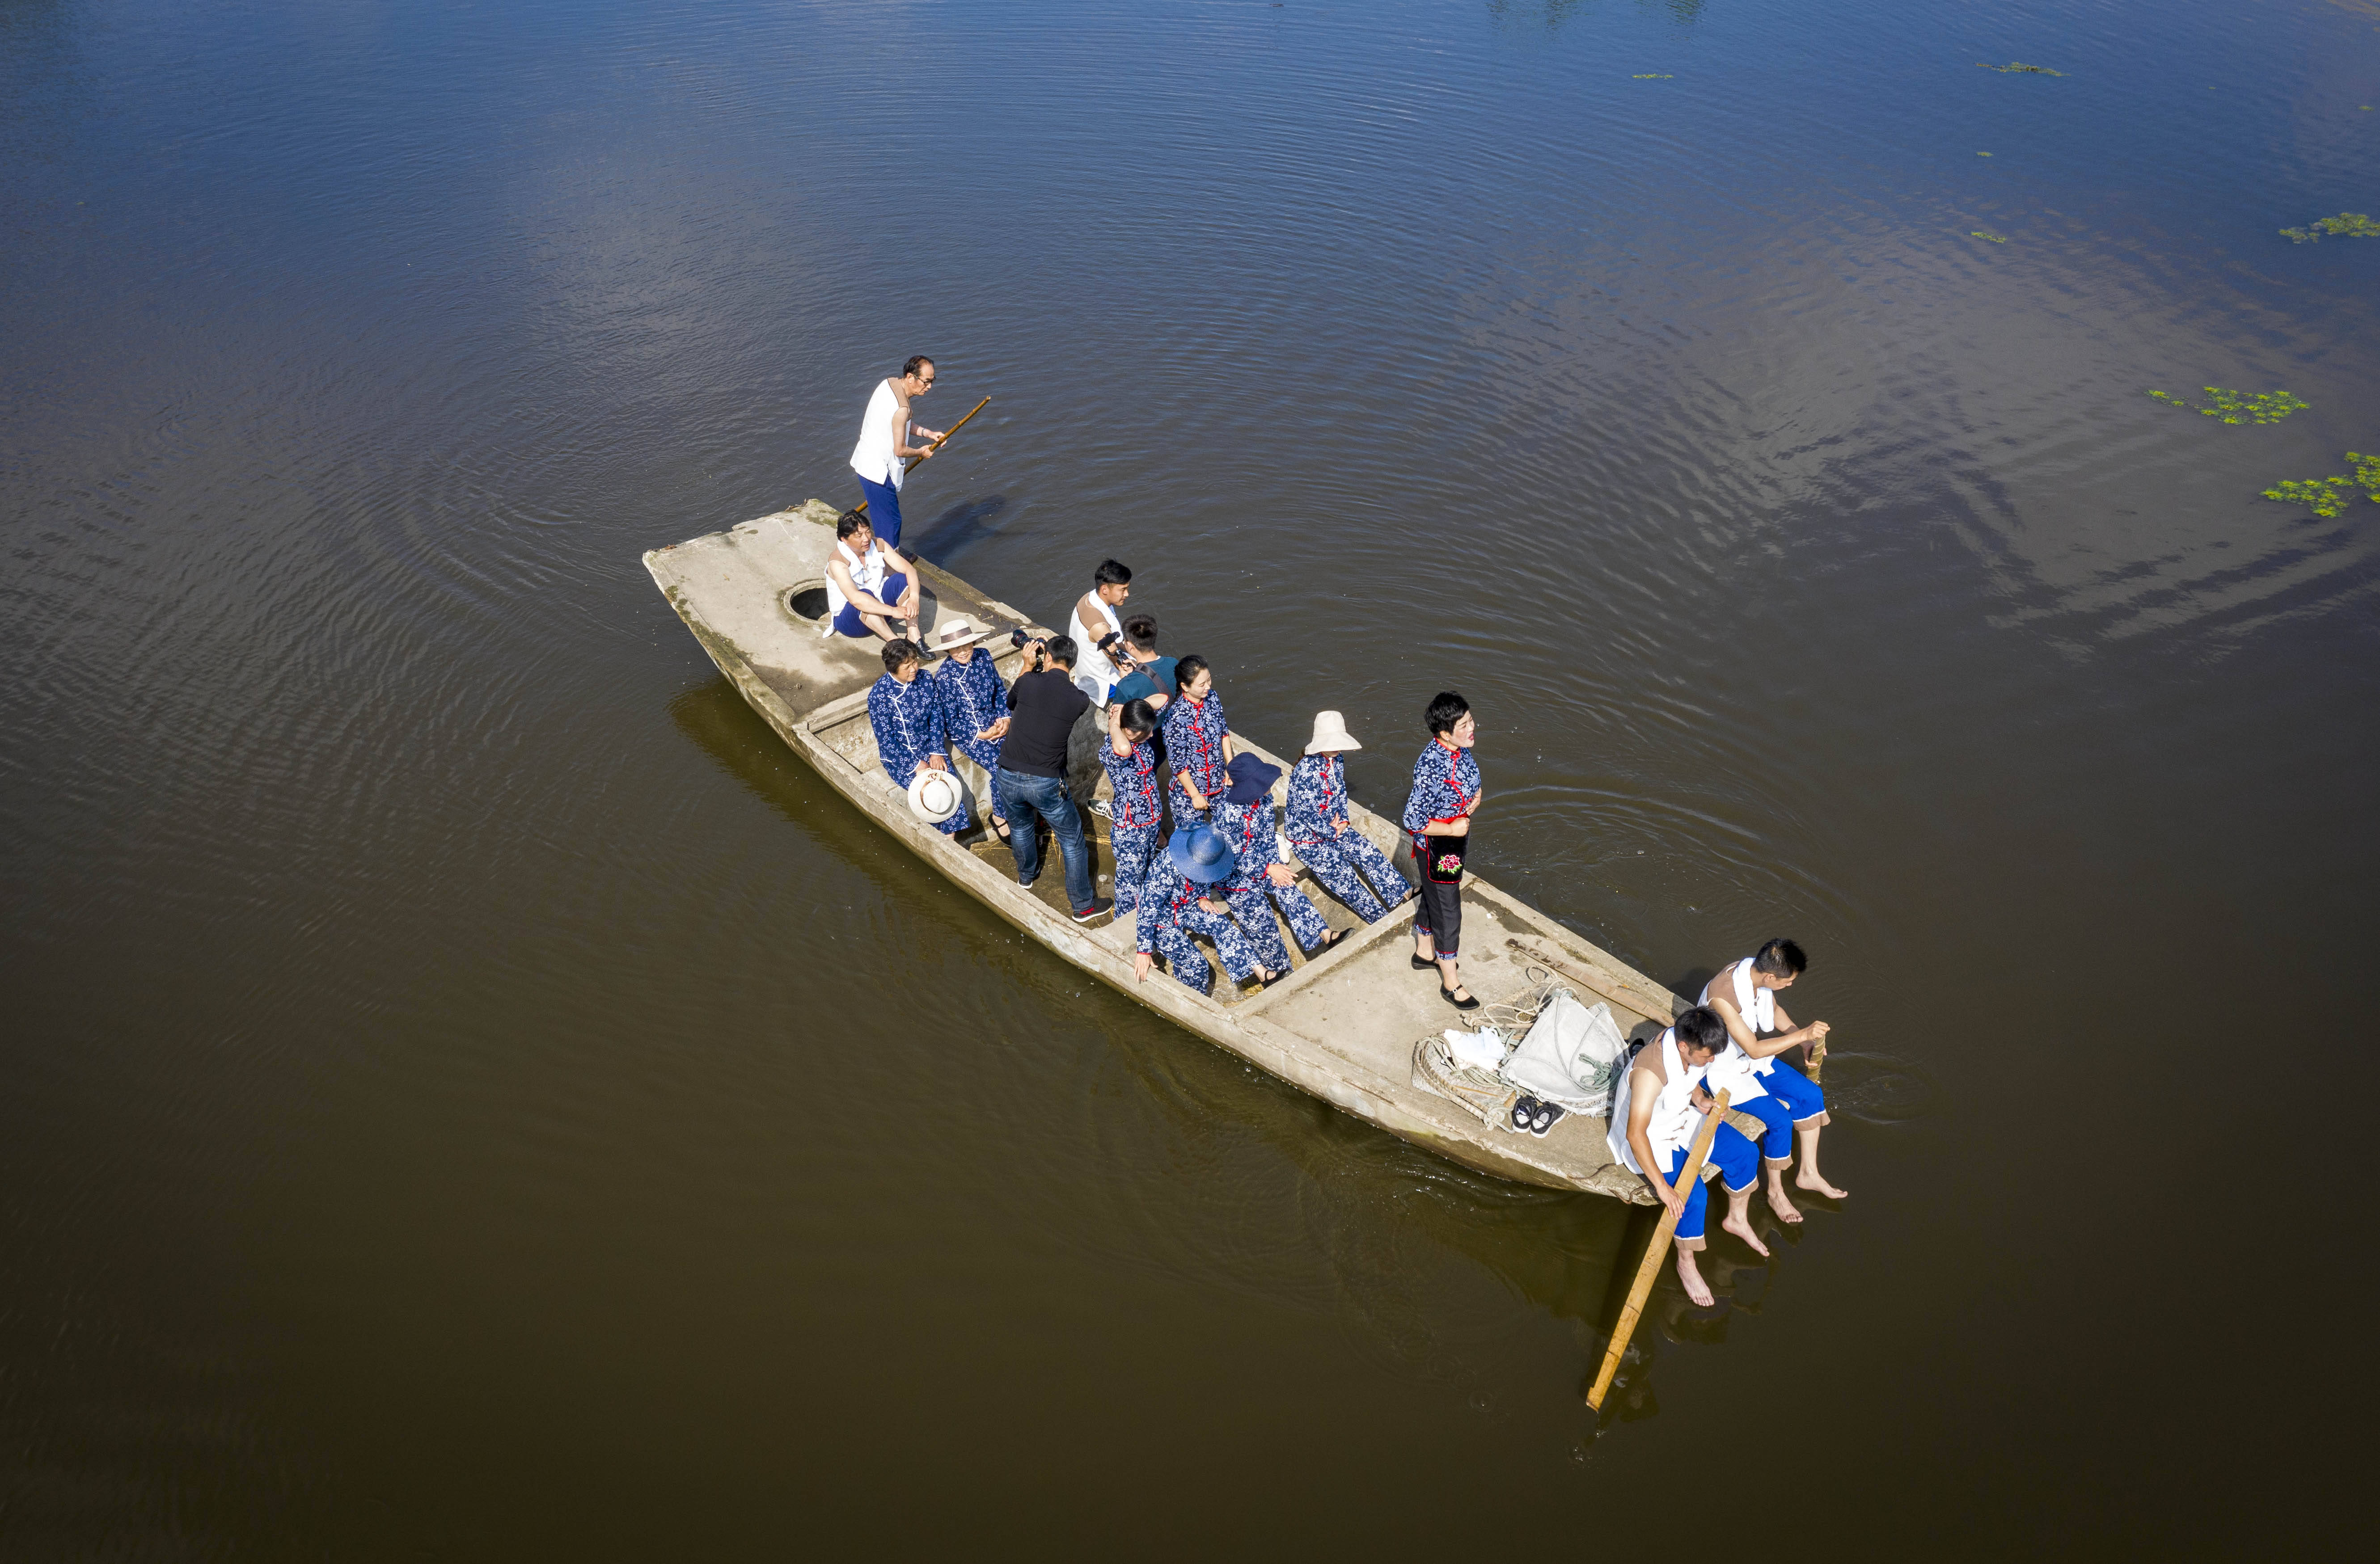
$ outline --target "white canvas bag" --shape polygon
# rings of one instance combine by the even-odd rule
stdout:
[[[1597,1116],[1607,1115],[1625,1051],[1625,1042],[1606,1003],[1585,1006],[1568,988],[1556,988],[1522,1042],[1499,1071],[1500,1078],[1524,1093],[1573,1112]]]

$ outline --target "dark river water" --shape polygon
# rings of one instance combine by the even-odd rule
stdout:
[[[2374,1376],[2370,1118],[2335,1086],[2369,1051],[2380,855],[2380,508],[2353,489],[2336,517],[2259,495],[2380,450],[2380,242],[2277,231],[2380,204],[2380,2],[1531,0],[329,4],[0,2],[0,1552],[8,1558],[1567,1557],[2218,1557],[2350,1545]],[[857,499],[845,462],[868,386],[913,351],[939,358],[929,420],[996,401],[908,491],[919,552],[1046,618],[1115,553],[1173,649],[1210,656],[1236,725],[1279,748],[1335,706],[1364,738],[1356,793],[1395,809],[1429,692],[1451,684],[1482,712],[1483,871],[1663,981],[1687,985],[1777,933],[1814,952],[1791,1010],[1835,1024],[1827,1171],[1852,1192],[1757,1263],[1720,1242],[1721,1311],[1656,1292],[1632,1406],[1599,1434],[1580,1398],[1649,1219],[1607,1202],[1498,1185],[1336,1115],[1027,947],[838,800],[740,703],[650,585],[639,553],[810,497]],[[2303,399],[2285,422],[2228,424],[2143,395],[2210,386]]]

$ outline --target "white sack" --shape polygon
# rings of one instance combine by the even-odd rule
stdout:
[[[1586,1007],[1568,988],[1556,988],[1522,1043],[1498,1072],[1502,1080],[1524,1093],[1574,1112],[1598,1116],[1607,1115],[1626,1045],[1606,1003]]]

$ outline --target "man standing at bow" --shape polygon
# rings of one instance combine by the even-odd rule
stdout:
[[[922,461],[933,455],[932,443],[945,435],[912,423],[912,401],[932,388],[938,372],[933,361],[919,355],[905,360],[901,374],[880,382],[868,402],[850,464],[863,488],[868,515],[877,538],[890,548],[898,549],[903,526],[899,494],[907,461]]]

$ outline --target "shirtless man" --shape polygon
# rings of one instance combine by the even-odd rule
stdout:
[[[1708,1074],[1714,1090],[1723,1086],[1734,1093],[1730,1104],[1761,1120],[1766,1127],[1761,1142],[1768,1203],[1781,1220],[1796,1224],[1803,1218],[1784,1195],[1782,1173],[1792,1158],[1793,1139],[1798,1134],[1802,1166],[1794,1182],[1799,1188],[1839,1200],[1848,1193],[1826,1181],[1818,1170],[1818,1132],[1829,1121],[1822,1088],[1796,1071],[1779,1067],[1775,1057],[1790,1047],[1803,1046],[1805,1053],[1828,1036],[1828,1024],[1818,1021],[1798,1029],[1775,997],[1806,970],[1807,959],[1799,944],[1789,939],[1771,939],[1754,955],[1725,968],[1705,987],[1699,1002],[1719,1014],[1730,1039]],[[1762,1032],[1783,1034],[1763,1039]]]
[[[1638,1051],[1614,1097],[1607,1140],[1615,1158],[1647,1180],[1657,1196],[1678,1218],[1674,1231],[1677,1270],[1682,1285],[1695,1305],[1710,1306],[1714,1297],[1700,1275],[1694,1255],[1705,1246],[1706,1192],[1699,1178],[1684,1189],[1677,1188],[1703,1116],[1716,1110],[1716,1100],[1705,1088],[1705,1075],[1729,1034],[1718,1014],[1699,1004],[1681,1013],[1670,1027]],[[1765,1257],[1768,1253],[1747,1221],[1749,1196],[1758,1179],[1758,1158],[1750,1141],[1726,1122],[1718,1124],[1707,1158],[1729,1194],[1728,1213],[1721,1226]]]

